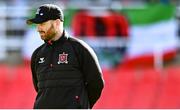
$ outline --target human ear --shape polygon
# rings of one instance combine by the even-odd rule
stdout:
[[[61,19],[56,19],[55,22],[56,27],[58,27],[59,26],[61,21],[59,20]]]

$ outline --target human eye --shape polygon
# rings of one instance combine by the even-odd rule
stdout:
[[[43,26],[47,24],[46,23],[44,22],[39,25]]]

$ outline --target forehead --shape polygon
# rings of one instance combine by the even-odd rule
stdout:
[[[48,20],[48,21],[41,23],[38,24],[40,25],[49,25],[53,24],[54,21],[52,20]]]

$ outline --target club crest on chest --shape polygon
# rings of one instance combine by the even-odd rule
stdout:
[[[67,60],[68,56],[68,53],[67,55],[64,51],[62,54],[59,54],[58,62],[56,63],[60,64],[64,64],[62,63],[68,64],[68,58]]]

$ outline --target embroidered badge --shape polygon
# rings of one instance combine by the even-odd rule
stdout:
[[[44,57],[40,58],[39,57],[39,62],[37,63],[44,63],[45,61]]]
[[[66,52],[61,53],[63,54],[59,54],[58,62],[56,63],[60,64],[63,63],[67,64],[68,62],[67,58],[68,56],[69,55],[64,53]]]

